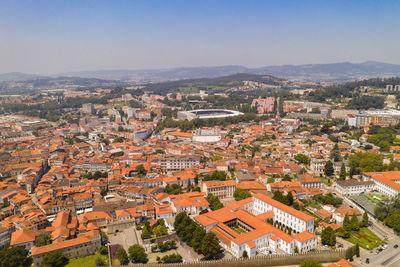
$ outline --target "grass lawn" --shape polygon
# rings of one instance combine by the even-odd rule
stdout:
[[[239,227],[235,226],[231,228],[237,232],[237,233],[242,234],[247,232]]]
[[[106,255],[102,255],[99,253],[95,253],[97,254],[86,256],[87,257],[82,257],[71,259],[70,258],[69,264],[65,267],[81,267],[79,266],[85,267],[89,267],[96,266],[95,261],[97,257],[101,257],[106,263],[106,265],[110,265],[108,263],[108,256]]]
[[[376,236],[372,231],[367,228],[361,228],[359,231],[355,232],[351,232],[350,237],[350,238],[346,240],[354,244],[359,243],[359,246],[366,249],[371,250],[374,248],[379,246],[383,241]]]
[[[157,257],[158,257],[162,258],[163,256],[172,254],[177,253],[179,254],[176,249],[172,249],[174,250],[170,250],[162,253],[161,252],[151,253],[148,254],[148,259],[149,259],[148,263],[157,263]]]

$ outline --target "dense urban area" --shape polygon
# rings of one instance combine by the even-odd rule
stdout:
[[[229,76],[143,84],[84,78],[40,78],[0,82],[0,266],[109,266],[143,263],[151,264],[207,262],[213,266],[230,262],[248,263],[259,258],[269,260],[282,258],[282,263],[305,254],[307,259],[288,265],[305,267],[320,266],[400,266],[400,136],[400,78],[376,78],[343,83],[302,82],[255,74],[235,74]],[[334,261],[326,255],[337,255]]]

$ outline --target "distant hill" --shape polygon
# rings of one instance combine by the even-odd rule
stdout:
[[[19,72],[10,72],[12,73],[8,73],[0,74],[0,81],[23,81],[36,78],[43,77],[43,76],[32,74],[27,74]]]
[[[208,78],[212,78],[232,75],[238,73],[242,73],[264,75],[270,75],[292,80],[309,81],[322,81],[339,82],[364,79],[375,77],[387,77],[400,76],[400,65],[372,61],[368,61],[360,64],[345,62],[340,63],[324,64],[291,65],[269,66],[257,68],[248,68],[240,65],[209,67],[187,67],[163,69],[137,70],[105,70],[78,72],[72,72],[52,75],[52,77],[62,76],[67,77],[95,78],[99,79],[132,82],[138,84],[155,83],[187,79]],[[35,75],[20,73],[8,73],[6,74],[0,74],[0,81],[14,81],[32,79],[40,77],[39,75]]]
[[[238,73],[244,73],[264,75],[270,75],[292,80],[313,81],[322,81],[339,82],[377,77],[385,77],[400,76],[400,65],[383,63],[372,61],[368,61],[360,64],[346,62],[327,64],[286,65],[276,66],[269,66],[257,68],[249,68],[237,65],[213,67],[188,67],[165,69],[143,70],[109,70],[85,72],[66,73],[65,76],[73,76],[119,80],[129,81],[138,83],[159,82],[187,79],[204,78],[211,78],[230,75]]]
[[[156,83],[149,83],[144,85],[144,89],[147,90],[163,94],[169,92],[178,88],[186,88],[190,90],[190,88],[195,88],[202,89],[206,90],[212,88],[223,88],[227,89],[230,87],[239,86],[243,85],[243,81],[253,81],[273,85],[278,85],[282,79],[277,78],[269,75],[262,75],[243,73],[238,73],[236,74],[221,77],[209,78],[187,79],[182,80],[172,81]]]

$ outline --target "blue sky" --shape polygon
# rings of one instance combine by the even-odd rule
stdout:
[[[67,1],[15,0],[11,1],[0,1],[0,73],[18,71],[30,73],[49,74],[62,72],[107,69],[140,69],[194,66],[242,65],[250,67],[289,64],[328,63],[347,61],[360,62],[371,60],[400,64],[400,18],[400,1],[349,1],[295,1],[277,0],[273,1],[197,0],[175,1],[171,0],[155,1],[150,0],[134,1],[71,0]]]

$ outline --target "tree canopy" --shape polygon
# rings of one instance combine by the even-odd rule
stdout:
[[[69,263],[69,259],[59,250],[51,252],[50,252],[46,254],[43,258],[43,262],[44,266],[49,267],[61,267],[65,266]]]
[[[15,247],[8,247],[1,250],[0,251],[0,266],[5,267],[13,267],[17,266],[24,267],[30,267],[32,264],[32,258],[33,257],[29,256],[29,251],[22,246],[19,246]]]

